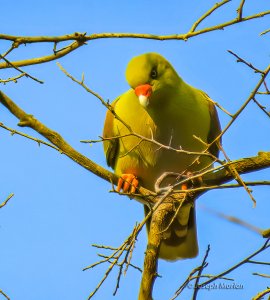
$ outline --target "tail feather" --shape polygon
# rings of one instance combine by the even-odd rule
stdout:
[[[182,206],[179,211],[177,215],[174,219],[172,223],[164,235],[164,239],[161,244],[160,248],[159,257],[160,258],[171,261],[179,259],[190,258],[197,256],[198,252],[197,234],[196,225],[196,217],[194,204],[188,203]],[[149,231],[149,223],[147,228]],[[145,211],[147,210],[145,207]]]

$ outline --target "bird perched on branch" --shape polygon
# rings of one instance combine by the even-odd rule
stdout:
[[[166,59],[157,53],[147,53],[133,58],[129,63],[126,70],[126,79],[131,88],[112,103],[112,107],[121,120],[117,119],[108,109],[105,122],[103,135],[104,139],[104,149],[108,165],[113,168],[116,174],[120,176],[117,189],[129,193],[134,193],[139,183],[144,187],[150,190],[155,190],[157,180],[166,172],[175,172],[183,175],[189,172],[195,172],[212,166],[213,156],[191,154],[187,152],[204,152],[208,146],[220,133],[220,125],[214,104],[205,93],[185,83]],[[194,204],[189,203],[180,208],[167,231],[166,236],[161,243],[159,257],[168,260],[196,257],[198,251],[195,212]],[[217,143],[213,143],[207,151],[217,157],[219,151]],[[133,136],[132,132],[138,134]]]

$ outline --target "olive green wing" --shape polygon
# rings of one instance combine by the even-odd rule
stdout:
[[[103,146],[106,157],[107,164],[114,169],[115,167],[118,154],[119,150],[119,139],[115,138],[114,127],[115,117],[111,111],[107,110],[104,126],[103,133],[103,138],[105,139],[103,142]],[[118,102],[119,98],[118,98],[112,103],[112,107],[114,110],[117,102]]]
[[[207,139],[208,144],[209,144],[216,139],[216,138],[221,132],[221,128],[219,120],[217,111],[214,103],[208,95],[204,92],[202,92],[207,99],[208,101],[209,110],[210,118],[210,127]],[[215,156],[218,157],[219,153],[219,148],[220,150],[219,144],[220,146],[222,141],[221,138],[213,144],[209,149],[209,152]]]

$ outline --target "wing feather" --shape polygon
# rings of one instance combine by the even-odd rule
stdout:
[[[209,132],[207,137],[207,141],[209,144],[220,134],[221,130],[221,128],[219,120],[217,111],[214,103],[211,99],[207,94],[203,92],[208,101],[209,110],[210,118],[210,127]],[[219,145],[222,143],[221,138],[216,142],[209,148],[209,152],[215,156],[218,157],[219,153]]]
[[[113,139],[105,140],[103,143],[104,150],[106,157],[107,164],[114,169],[116,164],[116,161],[119,150],[119,140],[114,138]],[[114,122],[115,118],[111,111],[107,110],[104,126],[103,133],[103,138],[110,138],[115,136],[114,129]],[[112,107],[115,108],[117,102],[118,102],[119,98],[118,98],[112,103]]]

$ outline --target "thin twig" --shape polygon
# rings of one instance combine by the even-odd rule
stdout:
[[[0,54],[0,58],[4,60],[7,67],[8,68],[12,67],[13,68],[22,74],[24,74],[25,77],[28,77],[37,82],[41,84],[45,83],[44,82],[40,80],[35,77],[34,77],[28,73],[22,70],[15,64],[6,59],[5,57]],[[0,68],[1,70],[1,66]]]
[[[8,202],[14,195],[14,193],[11,193],[4,202],[0,203],[0,208],[4,207]]]
[[[260,33],[261,36],[266,34],[270,32],[270,29],[268,29]]]
[[[182,292],[187,286],[194,277],[193,275],[198,272],[201,268],[201,266],[199,266],[197,267],[191,271],[187,278],[183,283],[178,289],[175,293],[175,295],[169,300],[175,300]]]
[[[252,275],[261,276],[259,277],[268,278],[270,279],[270,275],[266,274],[256,273],[252,273]],[[270,266],[270,263],[269,264]]]
[[[269,244],[270,239],[266,239],[268,240],[263,244],[263,246],[253,253],[238,263],[232,267],[221,273],[217,275],[211,279],[204,282],[199,285],[198,284],[198,288],[200,288],[211,283],[212,282],[224,276],[238,268],[244,264],[248,263],[250,259],[262,252],[270,247],[270,242]]]
[[[193,32],[189,32],[182,34],[161,35],[137,33],[102,33],[87,35],[84,33],[80,33],[76,32],[72,34],[69,34],[61,36],[15,36],[4,34],[0,34],[0,40],[9,40],[14,42],[18,44],[37,43],[42,43],[47,42],[52,43],[65,41],[69,41],[73,40],[83,42],[99,39],[114,38],[138,38],[156,40],[164,41],[165,40],[183,40],[209,32],[223,29],[226,27],[239,23],[238,17],[226,22],[199,30]],[[241,22],[249,21],[250,20],[260,18],[270,14],[270,10],[265,11],[245,17],[241,18]]]
[[[174,185],[172,187],[174,188],[174,192],[179,192],[179,190],[175,190],[175,187],[180,186],[185,183],[187,183],[192,182],[197,180],[201,181],[202,180],[204,185],[202,186],[186,190],[181,190],[182,193],[205,191],[211,189],[237,188],[243,185],[235,184],[223,184],[223,182],[227,182],[230,180],[220,181],[218,179],[218,173],[222,174],[222,178],[225,174],[229,175],[230,179],[234,178],[231,173],[230,171],[227,171],[229,166],[233,165],[237,169],[241,170],[241,167],[237,166],[236,161],[229,161],[231,162],[227,162],[222,165],[211,168],[209,168],[201,172],[194,174],[194,175],[182,180],[178,182]],[[264,185],[269,185],[269,181],[248,181],[244,183],[249,186]],[[212,183],[211,174],[215,174],[214,184],[210,184]],[[264,157],[264,154],[262,153],[262,157]]]
[[[221,144],[219,142],[224,134],[231,126],[246,107],[249,103],[255,96],[262,84],[266,85],[265,84],[265,80],[268,75],[270,71],[270,65],[268,65],[268,66],[265,70],[260,72],[262,75],[261,79],[259,81],[256,86],[253,90],[248,98],[233,116],[231,120],[229,122],[221,132],[212,142],[208,144],[206,148],[203,152],[207,152],[208,150],[213,144],[217,143]],[[242,181],[237,171],[234,175],[235,179],[242,183],[246,190],[249,192],[248,188],[243,184],[243,179]],[[196,163],[200,156],[197,156],[190,165],[189,168]],[[252,196],[250,192],[249,194],[254,203],[255,204],[253,196]],[[199,140],[203,143],[205,142],[200,139],[201,138],[196,138]],[[184,180],[177,184],[182,184],[185,180]],[[229,170],[232,171],[233,169]]]
[[[11,82],[17,83],[18,79],[22,78],[22,77],[26,76],[26,73],[22,73],[16,76],[12,77],[11,77],[7,79],[0,79],[0,83],[6,84],[7,83],[13,81]]]
[[[4,57],[5,57],[10,53],[16,48],[13,43],[10,48],[4,53],[1,55],[0,60]]]
[[[195,290],[198,290],[199,279],[204,278],[212,278],[215,276],[207,274],[202,275],[202,271],[209,265],[206,262],[210,249],[210,245],[208,245],[206,252],[201,265],[192,270],[185,281],[183,283],[178,289],[175,293],[175,295],[169,300],[174,300],[178,297],[191,281],[196,280],[195,284],[193,285],[192,283],[192,288],[194,288],[194,293],[195,293]],[[233,279],[225,277],[221,277],[220,279],[226,280],[233,281]],[[196,273],[197,273],[197,275],[193,275]],[[194,294],[193,295],[193,300],[194,298]],[[195,299],[196,299],[196,295],[195,294]]]
[[[260,235],[262,235],[262,230],[259,228],[249,223],[234,216],[229,216],[221,212],[219,212],[215,210],[208,208],[203,208],[208,212],[228,221],[246,228]]]
[[[152,143],[159,147],[159,149],[163,149],[170,150],[174,152],[181,153],[189,155],[206,156],[210,157],[215,160],[217,159],[214,155],[208,152],[202,152],[190,151],[182,149],[175,148],[171,146],[163,144],[154,139],[152,138],[154,137],[148,138],[137,133],[131,130],[131,132],[127,134],[119,135],[107,138],[103,137],[100,136],[100,139],[96,140],[82,140],[79,142],[84,143],[89,143],[89,144],[102,142],[116,139],[120,139],[131,136],[134,136],[141,140],[139,142],[143,141],[147,142]]]
[[[241,21],[242,19],[243,9],[245,2],[245,0],[242,0],[237,10],[238,16],[238,20]]]
[[[19,125],[24,126],[31,127],[45,137],[56,146],[63,151],[63,153],[73,159],[73,160],[102,178],[106,179],[110,182],[117,182],[118,178],[113,174],[102,168],[83,156],[72,148],[69,144],[67,144],[59,134],[51,130],[30,115],[25,113],[24,111],[17,106],[14,102],[1,92],[0,93],[0,97],[1,101],[20,121]],[[241,172],[243,172],[247,170],[251,171],[255,165],[256,170],[262,168],[269,166],[269,158],[267,153],[263,153],[250,160],[246,159],[241,160],[235,165],[239,164]],[[214,177],[218,179],[218,181],[223,180],[227,180],[231,179],[231,175],[227,174],[225,169],[225,174],[222,170],[221,175],[223,176],[219,177],[219,172],[215,172]],[[156,203],[155,198],[151,198],[145,203],[151,202],[152,204]],[[252,162],[252,164],[245,166],[244,162]],[[160,201],[165,199],[172,191],[167,191],[170,193],[163,196],[166,197],[160,200]],[[140,187],[140,191],[144,194],[143,190]],[[102,280],[101,284],[107,278],[107,277]],[[243,165],[241,164],[243,161]]]
[[[266,265],[270,266],[270,262],[263,262],[259,261],[249,260],[248,262],[250,263],[262,265]]]
[[[247,99],[237,111],[233,116],[233,117],[225,127],[222,131],[210,144],[210,146],[216,142],[220,140],[220,139],[227,131],[235,121],[242,112],[253,98],[254,98],[259,89],[264,82],[270,71],[270,65],[268,65],[268,67],[263,71],[261,79],[259,81],[256,86],[250,94],[250,95]]]
[[[63,152],[57,147],[52,144],[36,138],[24,133],[8,127],[4,125],[4,124],[0,122],[0,127],[10,132],[12,136],[16,134],[22,136],[26,138],[34,141],[40,146],[42,144],[52,148],[56,150],[61,153]]]
[[[0,295],[1,294],[8,300],[9,300],[11,299],[7,296],[8,295],[1,290],[0,291]]]
[[[187,151],[182,149],[178,149],[174,148],[169,145],[165,145],[161,143],[160,143],[152,138],[148,138],[134,132],[130,126],[117,114],[112,106],[102,98],[99,94],[95,92],[87,86],[84,82],[84,78],[80,81],[74,77],[68,72],[63,67],[60,63],[57,63],[57,64],[62,72],[73,81],[80,85],[88,92],[97,98],[101,103],[103,105],[114,115],[116,119],[122,123],[129,131],[129,133],[124,135],[120,135],[113,137],[108,138],[100,137],[100,140],[83,140],[80,142],[85,143],[90,143],[102,142],[108,140],[119,139],[130,136],[135,136],[139,138],[140,139],[136,145],[126,153],[122,155],[124,156],[126,155],[139,146],[142,141],[146,141],[155,144],[161,148],[174,151],[178,153],[184,153],[188,155],[197,155],[208,156],[214,159],[218,159],[215,156],[208,152],[197,152]]]
[[[254,97],[253,100],[262,111],[269,117],[270,117],[270,113],[267,111],[266,111],[265,107],[260,104]]]
[[[101,249],[113,250],[117,250],[120,249],[115,247],[103,245],[93,244],[90,246]]]
[[[88,299],[91,299],[101,286],[107,278],[114,267],[115,266],[117,265],[120,258],[124,252],[125,250],[126,252],[126,256],[125,254],[124,262],[120,263],[121,268],[118,274],[116,288],[114,292],[116,293],[117,290],[119,286],[120,279],[121,273],[122,275],[122,270],[124,263],[126,263],[130,264],[130,259],[129,261],[128,256],[129,252],[133,250],[133,245],[135,242],[138,235],[145,224],[152,214],[150,212],[139,225],[135,225],[135,226],[132,232],[129,236],[119,248],[115,248],[106,246],[93,245],[96,247],[100,248],[113,249],[114,251],[113,253],[102,260],[88,266],[83,269],[83,271],[96,267],[98,265],[106,262],[110,262],[110,265],[103,277],[94,290],[89,296]]]
[[[228,52],[237,58],[237,62],[240,62],[246,65],[250,68],[253,69],[255,73],[265,74],[263,73],[265,72],[255,67],[249,62],[246,61],[242,58],[232,51],[231,50],[227,50]]]
[[[142,269],[137,266],[133,265],[135,264],[129,263],[129,267],[130,266],[135,269],[142,273]],[[109,257],[103,254],[98,254],[98,256],[99,256],[106,259]],[[120,267],[121,266],[120,263],[115,264]],[[110,260],[107,261],[111,264],[112,264],[112,261]],[[113,259],[116,257],[111,258]]]
[[[258,91],[257,94],[260,95],[270,95],[270,91],[266,92],[262,92]]]
[[[131,234],[129,242],[126,253],[125,252],[124,258],[120,264],[120,265],[117,278],[116,283],[115,289],[113,293],[113,296],[115,296],[118,290],[120,285],[120,281],[122,276],[123,270],[124,265],[126,265],[126,272],[130,264],[131,259],[135,245],[136,241],[138,225],[136,224],[134,227],[132,234]],[[131,254],[130,260],[129,258],[129,254]]]
[[[205,191],[219,189],[227,189],[244,187],[240,184],[223,184],[221,185],[214,185],[204,186],[193,188],[191,188],[187,190],[174,190],[174,193],[178,193],[180,192],[185,193]],[[270,181],[245,181],[245,185],[248,186],[266,186],[270,185]],[[212,169],[211,172],[213,171]]]
[[[109,262],[110,266],[107,270],[104,276],[94,290],[90,295],[88,299],[91,299],[93,295],[97,292],[108,276],[109,274],[115,266],[119,266],[119,270],[116,282],[116,287],[114,292],[113,295],[115,295],[119,287],[120,281],[122,275],[122,271],[125,264],[126,266],[126,271],[128,266],[130,266],[142,272],[142,270],[138,267],[130,263],[131,259],[130,255],[132,255],[133,249],[135,245],[136,237],[138,233],[138,227],[136,224],[131,234],[119,248],[109,247],[111,246],[107,246],[93,245],[98,248],[102,248],[106,249],[113,250],[112,254],[108,256],[108,255],[99,254],[97,255],[103,258],[105,258],[104,259],[87,267],[83,269],[84,271],[90,268],[92,268],[100,264],[105,262]],[[124,259],[119,264],[119,261],[125,251]]]
[[[90,294],[87,299],[89,299],[88,300],[92,298],[100,288],[104,282],[108,277],[110,273],[113,269],[115,265],[117,265],[119,259],[122,255],[128,245],[129,244],[131,235],[130,235],[120,247],[109,256],[108,256],[104,259],[87,267],[84,268],[83,271],[87,270],[90,268],[92,268],[104,262],[110,262],[111,258],[113,260],[105,273],[103,277],[95,288]]]
[[[265,80],[263,83],[267,93],[270,93],[270,90],[269,90],[267,85]]]
[[[132,131],[130,126],[122,119],[116,114],[112,106],[107,102],[97,93],[84,84],[84,76],[83,76],[81,81],[80,81],[75,78],[63,68],[63,66],[59,63],[57,63],[58,66],[63,73],[73,81],[80,85],[88,92],[100,100],[101,104],[111,111],[111,112],[115,117],[118,120],[130,131]]]
[[[183,34],[161,35],[130,33],[103,33],[87,35],[83,33],[74,32],[76,33],[59,36],[15,36],[4,34],[0,34],[0,40],[6,40],[13,41],[14,48],[18,47],[21,44],[50,42],[54,44],[65,41],[74,41],[73,43],[51,55],[35,58],[17,61],[12,62],[13,66],[19,67],[49,62],[56,59],[64,56],[70,53],[86,43],[88,41],[107,38],[136,38],[156,40],[164,41],[165,40],[181,40],[185,41],[192,37],[218,30],[221,30],[229,26],[254,19],[260,18],[270,14],[270,10],[262,12],[245,17],[243,17],[239,21],[239,16],[229,21],[213,26],[204,28],[200,30],[187,32]],[[197,27],[199,23],[208,16],[207,12],[203,17],[199,18],[192,27]],[[11,65],[5,62],[6,63],[0,63],[0,69],[11,67]],[[219,6],[224,3],[230,2],[228,0],[223,0]],[[217,8],[215,5],[211,10],[211,12]]]
[[[44,63],[49,62],[62,57],[70,53],[85,44],[79,41],[76,41],[71,44],[60,51],[56,54],[54,53],[50,55],[34,58],[16,61],[10,62],[4,59],[5,61],[4,63],[0,63],[0,69],[14,68],[16,69],[20,67]],[[32,76],[28,76],[31,78],[35,80],[36,79],[32,78]],[[36,80],[37,81],[39,82],[39,80]]]
[[[208,101],[212,102],[212,103],[225,113],[229,116],[232,117],[233,117],[233,114],[232,114],[227,110],[223,107],[217,102],[213,100],[209,97],[208,96]]]
[[[256,201],[252,194],[252,190],[250,189],[249,188],[245,183],[236,169],[232,166],[228,166],[228,169],[231,173],[233,177],[234,175],[235,180],[240,184],[238,185],[242,185],[250,197],[253,202],[254,208],[256,205]],[[224,156],[228,163],[229,162],[231,161],[227,154],[221,144],[219,147],[222,152]]]
[[[198,272],[197,277],[195,281],[194,291],[193,293],[192,300],[196,300],[197,298],[197,296],[199,289],[198,290],[199,283],[203,270],[207,267],[208,263],[206,263],[206,260],[209,254],[210,250],[210,245],[208,245],[205,255],[202,262],[201,267]]]
[[[203,15],[194,23],[189,31],[189,33],[191,33],[195,31],[199,24],[209,16],[216,10],[225,4],[231,1],[232,0],[224,0],[222,1],[218,3],[217,3]]]

